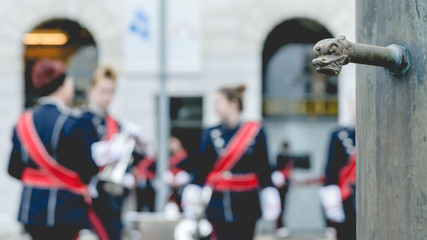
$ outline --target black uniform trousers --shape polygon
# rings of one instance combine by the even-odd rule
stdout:
[[[122,239],[121,234],[123,227],[121,220],[121,211],[125,196],[127,195],[125,191],[124,195],[114,196],[108,193],[104,190],[102,186],[103,186],[104,182],[99,182],[98,185],[98,190],[99,196],[93,200],[93,208],[95,212],[99,217],[108,234],[110,240],[118,240]]]
[[[75,239],[80,230],[80,227],[77,227],[66,225],[63,226],[59,225],[52,227],[47,226],[43,225],[25,225],[25,229],[30,235],[33,240],[71,240]]]
[[[218,240],[252,240],[254,236],[254,231],[257,220],[243,220],[235,222],[228,222],[212,220],[211,222]]]
[[[278,188],[279,193],[281,202],[281,212],[276,222],[276,229],[278,229],[285,226],[284,223],[283,217],[284,217],[286,202],[286,196],[288,191],[288,187],[286,183],[286,185],[280,188]]]
[[[136,189],[137,205],[137,211],[141,212],[145,211],[154,212],[155,210],[155,190],[150,180],[147,180],[142,187],[142,185],[137,185]]]
[[[337,231],[337,240],[356,240],[356,212],[354,206],[354,199],[352,195],[345,200],[343,202],[344,211],[345,215],[345,221],[341,223],[336,223],[328,221],[328,226],[335,228]]]

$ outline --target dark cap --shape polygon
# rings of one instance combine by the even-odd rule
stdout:
[[[63,83],[65,79],[65,67],[63,63],[59,61],[55,60],[46,59],[42,59],[37,61],[33,67],[32,72],[31,80],[34,87],[42,96],[50,94],[59,88]]]

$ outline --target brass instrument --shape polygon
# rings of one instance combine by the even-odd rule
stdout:
[[[206,240],[210,239],[211,235],[213,231],[213,228],[211,224],[205,217],[206,209],[211,199],[212,195],[212,188],[208,186],[204,186],[202,190],[201,200],[198,205],[197,209],[196,218],[194,219],[190,219],[186,218],[180,221],[175,228],[174,235],[175,240],[202,240],[206,239]]]
[[[103,182],[104,182],[103,186],[104,190],[108,192],[113,195],[122,195],[124,190],[123,181],[125,175],[128,167],[133,161],[132,154],[134,150],[136,142],[135,139],[125,132],[120,132],[114,136],[113,140],[112,145],[116,144],[124,147],[124,152],[119,160],[120,161],[113,162],[105,166],[103,170],[98,174],[98,179]]]

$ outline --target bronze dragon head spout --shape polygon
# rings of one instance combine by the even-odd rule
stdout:
[[[320,41],[314,46],[313,51],[316,58],[312,60],[312,64],[316,67],[316,71],[323,74],[328,75],[334,76],[339,74],[341,70],[342,66],[348,64],[350,60],[349,54],[351,46],[351,43],[346,40],[344,36],[340,36],[337,38],[333,38],[325,39]]]

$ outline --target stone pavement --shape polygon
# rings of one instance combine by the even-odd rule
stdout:
[[[173,239],[173,233],[176,225],[182,218],[180,217],[173,219],[165,217],[165,215],[160,213],[143,213],[129,212],[123,216],[125,221],[125,233],[123,239],[126,240],[169,240]],[[284,238],[278,238],[274,233],[273,223],[264,221],[259,221],[257,225],[255,240],[334,240],[334,238],[324,236],[323,231],[312,232],[302,231],[294,232],[296,231],[291,231],[288,237]],[[31,240],[29,236],[25,234],[17,234],[12,236],[4,237],[0,234],[0,240]],[[93,233],[87,230],[82,230],[79,240],[96,240],[97,238]]]

